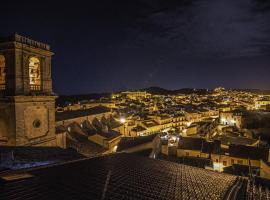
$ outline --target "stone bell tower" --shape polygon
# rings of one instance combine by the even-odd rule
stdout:
[[[51,58],[53,54],[50,50],[50,46],[16,34],[12,36],[4,38],[0,38],[0,145],[25,146],[56,146],[55,135],[55,97],[52,91],[51,66]]]

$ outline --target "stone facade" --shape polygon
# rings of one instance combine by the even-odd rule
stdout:
[[[37,145],[42,146],[56,146],[55,135],[55,97],[52,92],[51,65],[51,57],[53,54],[50,50],[50,46],[16,34],[12,36],[4,38],[0,38],[0,55],[5,56],[6,80],[4,89],[0,90],[0,144],[4,145],[33,146]],[[31,68],[31,64],[35,65],[35,68]],[[38,63],[32,63],[31,59]]]

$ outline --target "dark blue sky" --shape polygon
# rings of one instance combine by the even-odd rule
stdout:
[[[123,89],[134,89],[152,86],[158,86],[170,89],[177,89],[185,87],[210,88],[221,86],[233,88],[253,88],[270,89],[270,1],[266,0],[138,0],[100,0],[82,1],[78,0],[64,3],[47,1],[23,2],[2,2],[0,16],[0,35],[4,36],[16,32],[50,44],[55,54],[53,61],[53,69],[54,89],[59,94],[68,94],[117,91]]]

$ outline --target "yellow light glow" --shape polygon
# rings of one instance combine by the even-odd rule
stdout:
[[[118,147],[117,145],[113,147],[113,152],[116,152]]]
[[[124,118],[120,118],[120,122],[123,123],[127,122],[126,121],[126,119]]]
[[[38,90],[40,89],[41,81],[40,67],[40,63],[39,59],[35,57],[31,57],[29,60],[29,75],[30,85],[32,90]]]
[[[213,165],[214,170],[217,171],[222,172],[223,170],[223,164],[222,164],[218,162],[214,162]]]

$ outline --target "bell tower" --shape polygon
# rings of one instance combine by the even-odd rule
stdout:
[[[15,34],[9,37],[4,38],[0,38],[0,145],[25,146],[56,146],[55,135],[55,97],[52,91],[51,66],[51,58],[53,54],[50,49],[49,45]]]

